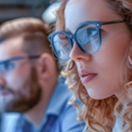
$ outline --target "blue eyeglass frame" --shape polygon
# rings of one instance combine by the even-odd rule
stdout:
[[[102,25],[115,24],[122,23],[126,21],[124,18],[123,20],[107,21],[108,22],[93,21],[87,21],[80,24],[78,26],[74,33],[75,34],[71,34],[67,32],[59,30],[60,31],[56,31],[52,33],[48,36],[48,38],[50,42],[56,56],[61,60],[62,60],[66,61],[70,59],[70,57],[66,59],[62,59],[57,53],[55,49],[56,49],[54,45],[54,41],[53,39],[56,34],[62,34],[66,35],[68,39],[71,44],[72,48],[73,47],[74,41],[75,41],[77,45],[84,53],[89,54],[93,54],[95,53],[100,49],[102,41],[101,34],[101,30],[100,30]],[[77,34],[78,30],[90,24],[95,25],[97,29],[97,33],[99,34],[99,46],[98,50],[94,51],[96,52],[90,53],[86,52],[81,46],[81,43],[80,45],[76,37],[76,32]]]
[[[15,61],[22,60],[26,58],[31,59],[36,59],[40,57],[40,55],[34,55],[30,56],[26,56],[28,57],[22,56],[12,57],[12,58],[2,61],[0,61],[0,64],[6,63],[10,61]]]
[[[22,60],[27,58],[28,59],[37,59],[42,55],[34,55],[30,56],[21,56],[13,57],[9,59],[1,61],[0,60],[0,65],[4,63],[5,64],[11,61],[17,61]],[[0,72],[1,74],[1,69]]]

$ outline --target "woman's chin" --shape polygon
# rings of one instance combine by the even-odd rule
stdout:
[[[87,89],[87,92],[90,97],[95,100],[100,100],[105,99],[113,95],[111,94],[107,94],[98,92],[98,91]]]

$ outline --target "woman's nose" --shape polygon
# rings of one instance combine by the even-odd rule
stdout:
[[[80,49],[76,43],[77,42],[74,42],[73,47],[70,53],[70,58],[75,61],[81,61],[82,60],[89,61],[91,57],[92,56],[85,53]]]

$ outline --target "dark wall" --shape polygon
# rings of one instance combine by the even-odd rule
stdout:
[[[0,23],[4,22],[4,21],[20,17],[34,17],[41,18],[41,16],[45,9],[49,6],[50,2],[50,0],[0,0]]]

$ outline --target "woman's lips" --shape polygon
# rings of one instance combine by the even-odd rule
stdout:
[[[86,74],[79,77],[81,77],[81,81],[84,85],[85,84],[89,82],[97,76],[97,74],[95,73],[88,73],[90,74]]]

